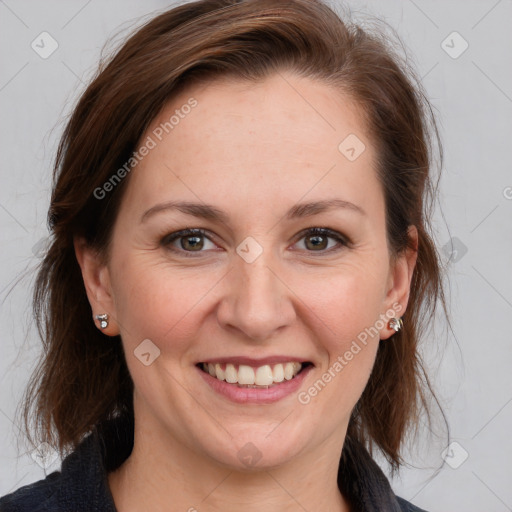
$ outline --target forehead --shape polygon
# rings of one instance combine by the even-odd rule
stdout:
[[[320,82],[282,73],[256,83],[244,81],[220,80],[187,88],[165,106],[143,136],[142,143],[151,139],[151,148],[130,178],[129,194],[146,203],[159,200],[169,200],[171,195],[220,203],[232,198],[235,189],[239,197],[261,202],[272,200],[282,201],[287,196],[293,203],[308,193],[310,198],[344,190],[353,202],[361,201],[378,188],[374,166],[374,151],[365,130],[362,113],[357,105],[339,91]]]

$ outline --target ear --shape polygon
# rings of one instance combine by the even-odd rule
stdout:
[[[119,329],[116,317],[115,304],[113,298],[109,269],[102,259],[99,253],[90,247],[83,238],[75,237],[74,244],[75,254],[80,267],[87,295],[93,314],[93,320],[96,326],[105,334],[109,336],[115,336],[119,334]],[[100,327],[100,322],[94,317],[104,313],[108,314],[108,326],[102,330]]]
[[[384,303],[387,312],[395,311],[394,315],[396,318],[403,316],[406,310],[410,294],[410,288],[414,269],[416,264],[418,252],[418,234],[416,226],[410,225],[408,229],[408,234],[411,247],[407,247],[397,258],[392,264],[389,276],[387,293]],[[385,325],[380,331],[380,339],[385,340],[392,336],[396,331],[388,326],[388,321],[392,318],[389,314],[385,313],[387,320]]]

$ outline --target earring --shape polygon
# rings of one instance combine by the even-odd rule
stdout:
[[[396,318],[394,317],[389,321],[388,326],[388,327],[395,330],[395,332],[398,332],[402,327],[403,329],[403,322],[401,317]]]
[[[105,329],[108,325],[108,314],[99,314],[101,315],[96,315],[95,317],[98,321],[100,324],[101,329]]]

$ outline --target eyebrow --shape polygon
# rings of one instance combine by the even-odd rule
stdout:
[[[177,210],[183,213],[208,220],[217,221],[227,224],[229,220],[227,213],[212,205],[185,201],[170,201],[155,205],[145,212],[142,216],[140,222],[144,222],[150,217],[158,213],[171,210]],[[365,216],[366,212],[359,206],[347,201],[339,199],[331,199],[319,201],[296,204],[289,209],[285,215],[286,220],[290,220],[307,217],[335,209],[344,209]]]

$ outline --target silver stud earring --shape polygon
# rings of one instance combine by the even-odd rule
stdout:
[[[108,325],[108,314],[99,314],[101,315],[96,315],[95,317],[98,321],[100,324],[101,329],[105,329]]]
[[[388,324],[389,328],[394,329],[396,333],[397,332],[402,328],[403,328],[403,322],[401,317],[395,318],[394,316],[389,322]]]

